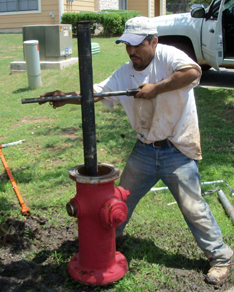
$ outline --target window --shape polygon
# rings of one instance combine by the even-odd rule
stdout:
[[[12,12],[31,11],[38,11],[38,6],[39,8],[38,1],[39,0],[0,0],[0,13],[8,12]]]
[[[119,10],[126,10],[127,8],[127,0],[119,0]]]

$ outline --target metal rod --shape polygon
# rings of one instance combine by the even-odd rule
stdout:
[[[82,95],[75,94],[73,95],[64,95],[54,96],[39,98],[33,98],[23,99],[21,100],[22,104],[33,103],[42,103],[53,101],[71,100],[76,99],[82,99]],[[118,96],[124,95],[129,96],[133,96],[138,92],[141,90],[138,88],[134,89],[126,89],[126,91],[118,91],[108,92],[94,93],[93,96],[96,97]]]
[[[201,185],[208,185],[218,183],[225,183],[227,186],[231,191],[231,193],[229,194],[232,198],[234,195],[234,191],[231,187],[227,182],[226,180],[218,180],[216,181],[202,182]],[[151,188],[151,191],[155,191],[166,190],[169,188],[167,187],[159,187],[157,188]],[[175,204],[177,204],[177,202],[173,202],[168,204],[167,205],[169,206]]]
[[[232,220],[233,223],[234,221],[234,209],[232,205],[231,204],[222,190],[220,189],[218,192],[218,194],[219,198],[225,209],[227,213],[230,217]]]
[[[93,89],[93,82],[92,61],[91,44],[90,21],[82,21],[77,23],[77,38],[79,58],[79,65],[80,85],[82,100],[81,98],[82,117],[83,139],[84,148],[85,174],[87,176],[97,176],[98,171],[97,168],[97,160],[96,141],[95,118],[94,104]]]
[[[225,180],[216,180],[218,181],[203,182],[202,181],[201,185],[206,185],[218,183],[225,183],[232,192],[234,192],[234,191],[230,186]],[[168,189],[168,187],[160,187],[156,188],[151,188],[151,191],[164,190]]]

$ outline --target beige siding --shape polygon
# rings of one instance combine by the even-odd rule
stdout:
[[[127,10],[131,10],[140,11],[142,16],[147,16],[148,18],[148,0],[128,0],[127,3]]]
[[[30,25],[49,24],[59,24],[59,11],[58,0],[41,0],[41,13],[33,13],[17,14],[7,15],[1,14],[0,17],[0,29],[8,29],[17,28],[17,29],[21,28],[26,25]],[[51,11],[54,15],[54,17],[53,18],[50,14]]]
[[[74,2],[64,2],[64,13],[67,12],[74,12],[91,11],[95,11],[95,0],[74,0]]]

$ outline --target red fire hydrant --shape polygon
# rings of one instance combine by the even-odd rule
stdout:
[[[77,194],[66,206],[68,214],[78,218],[78,228],[79,252],[72,257],[68,265],[68,270],[71,277],[76,280],[86,285],[105,285],[118,280],[124,276],[128,268],[128,264],[126,258],[120,252],[116,251],[115,234],[115,227],[119,226],[126,220],[128,210],[125,202],[130,193],[126,190],[120,187],[114,187],[114,181],[120,177],[120,169],[108,164],[98,164],[98,176],[92,177],[84,175],[84,165],[80,165],[73,168],[69,171],[69,175],[76,183]]]

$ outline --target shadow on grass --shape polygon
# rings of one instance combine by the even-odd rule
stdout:
[[[26,88],[20,88],[12,92],[13,94],[22,93],[28,91],[30,91],[29,87],[24,87]]]
[[[14,192],[12,190],[12,193],[7,197],[0,197],[0,216],[1,218],[0,223],[3,219],[2,215],[7,211],[15,209],[13,210],[15,210],[19,209],[20,211],[20,207],[19,203],[17,206],[14,202],[13,204],[11,198],[13,197],[11,196],[16,196]],[[5,184],[1,182],[0,187],[0,191],[5,191]]]
[[[68,240],[63,242],[59,248],[52,250],[44,249],[38,252],[31,261],[23,260],[16,261],[6,264],[0,264],[0,287],[2,287],[3,291],[15,291],[19,292],[32,291],[41,291],[46,292],[59,291],[63,292],[68,291],[75,291],[79,292],[84,291],[106,291],[113,289],[113,285],[94,288],[96,287],[85,286],[72,279],[68,273],[67,265],[71,257],[77,253],[77,240]],[[119,249],[117,245],[117,250],[123,253],[127,259],[129,263],[133,260],[143,260],[149,263],[160,265],[161,268],[166,267],[168,268],[193,270],[203,272],[207,270],[207,262],[201,259],[190,259],[185,255],[177,254],[173,254],[156,246],[152,240],[137,238],[128,235],[124,237],[123,243]],[[134,274],[139,273],[140,262],[139,265],[129,269],[128,273]],[[134,256],[133,255],[133,250],[135,251]],[[57,259],[53,256],[57,255]]]
[[[153,240],[149,239],[145,239],[133,237],[129,235],[125,235],[122,240],[123,241],[119,244],[117,240],[117,249],[125,255],[129,262],[133,259],[144,260],[151,264],[156,264],[167,267],[172,268],[192,270],[197,270],[206,271],[208,266],[208,261],[201,259],[192,259],[183,253],[177,254],[179,253],[173,253],[168,250],[161,248],[155,244]]]

